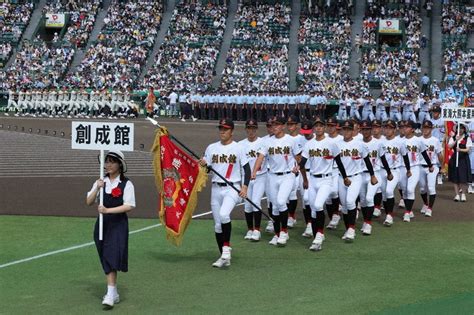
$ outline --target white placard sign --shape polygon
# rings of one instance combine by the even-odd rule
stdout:
[[[399,20],[397,19],[382,19],[380,20],[379,21],[379,33],[398,34],[402,33],[401,32],[399,25]]]
[[[74,121],[72,124],[71,138],[72,144],[72,149],[95,150],[110,150],[133,151],[134,145],[134,124],[130,123],[119,123],[97,122],[78,122]]]
[[[48,28],[60,28],[64,27],[65,23],[65,14],[59,13],[47,13],[46,16],[45,27]]]
[[[444,105],[442,108],[441,113],[441,117],[446,121],[474,121],[474,107],[465,107]]]

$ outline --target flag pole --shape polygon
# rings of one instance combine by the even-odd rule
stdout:
[[[240,194],[240,190],[236,187],[235,187],[233,183],[229,181],[223,176],[210,166],[208,164],[207,169],[211,171],[224,181],[224,182],[232,188]],[[184,144],[179,140],[175,137],[173,135],[169,134],[170,138],[175,141],[191,154],[192,156],[198,160],[200,160],[200,157]],[[252,206],[258,210],[268,219],[273,222],[273,219],[264,212],[263,213],[262,209],[251,200],[247,197],[244,199],[249,202]],[[161,127],[157,121],[149,117],[145,118],[151,122],[151,123],[159,128],[161,128]]]
[[[104,150],[100,150],[100,179],[103,180],[104,178],[104,158],[105,160],[104,154]],[[103,239],[103,214],[99,212],[99,240],[102,241]],[[104,191],[104,187],[101,187],[100,190],[99,201],[99,205],[103,206]]]

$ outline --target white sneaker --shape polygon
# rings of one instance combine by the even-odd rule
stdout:
[[[460,197],[458,193],[454,198],[453,200],[456,202],[459,202],[460,201]]]
[[[21,116],[17,113],[13,115],[16,117],[18,117]]]
[[[366,235],[371,235],[372,227],[372,225],[367,223],[365,223],[365,226],[363,230],[362,231],[363,234]]]
[[[341,217],[341,216],[337,214],[333,214],[331,220],[327,226],[328,229],[337,229],[337,227],[340,221]]]
[[[443,183],[443,179],[442,175],[438,175],[437,178],[437,183],[438,185],[442,185]]]
[[[410,218],[414,218],[415,216],[413,211],[411,211],[409,212]]]
[[[289,237],[288,233],[281,231],[277,241],[277,245],[281,246],[285,246],[289,238]]]
[[[287,223],[287,224],[289,228],[293,228],[296,224],[296,219],[295,219],[291,217],[289,217]]]
[[[373,216],[377,218],[381,216],[381,210],[378,208],[374,208],[373,215]]]
[[[410,213],[406,212],[405,212],[403,217],[403,221],[406,222],[410,222]]]
[[[424,204],[420,211],[421,214],[425,214],[426,210],[428,207],[428,206]]]
[[[474,194],[474,187],[471,185],[469,185],[468,188],[468,194]]]
[[[251,239],[253,234],[253,230],[248,230],[245,236],[244,237],[245,240],[249,240]]]
[[[432,209],[428,208],[427,208],[424,214],[426,217],[432,217]]]
[[[309,238],[313,237],[312,227],[311,223],[308,223],[306,226],[305,230],[302,234],[303,237]]]
[[[261,236],[261,232],[258,230],[254,230],[253,232],[250,240],[253,241],[257,242],[258,241],[260,240]]]
[[[9,116],[9,114],[5,112],[4,114],[5,116]]]
[[[267,225],[265,229],[265,232],[270,233],[274,233],[274,228],[273,223],[272,221],[268,221]]]
[[[181,120],[182,122],[186,122],[186,121],[183,117]]]
[[[347,242],[352,242],[355,238],[355,234],[356,236],[355,230],[352,228],[348,228],[345,233],[343,237],[341,238]]]
[[[403,199],[400,199],[400,201],[398,207],[401,208],[405,208],[405,204]]]
[[[230,266],[231,262],[230,264],[230,259],[228,260],[220,258],[211,265],[214,267],[219,268],[226,267]]]
[[[269,242],[270,245],[274,245],[275,247],[277,245],[278,237],[279,236],[275,235],[273,237]]]
[[[388,227],[392,226],[393,224],[393,217],[389,214],[388,213],[383,224]]]
[[[325,239],[325,237],[323,233],[317,232],[315,237],[312,243],[312,244],[309,249],[313,251],[320,251],[322,248],[322,244]]]
[[[113,304],[118,304],[120,301],[119,295],[113,296],[111,296],[107,294],[103,297],[102,305],[104,305],[109,307],[113,307],[115,305]]]
[[[193,122],[197,121],[198,119],[194,117],[192,117]]]
[[[231,252],[232,248],[228,246],[223,246],[222,251],[222,253],[221,258],[225,260],[230,260],[231,258]]]
[[[466,196],[463,192],[461,195],[460,201],[462,202],[466,202]]]

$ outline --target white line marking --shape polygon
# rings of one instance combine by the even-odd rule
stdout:
[[[14,261],[0,265],[0,269],[10,266],[30,261],[49,256],[82,248],[94,245],[94,241],[70,247],[54,251],[53,251],[38,255],[23,259]],[[162,225],[161,223],[143,228],[129,232],[129,236],[130,235],[148,230],[158,227]],[[212,214],[212,210],[207,212],[198,214],[193,216],[192,218],[196,218],[207,215]],[[240,203],[235,206],[240,206],[245,203]],[[267,197],[262,198],[264,201]]]

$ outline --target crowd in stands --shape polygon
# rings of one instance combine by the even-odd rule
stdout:
[[[9,57],[12,50],[12,46],[10,42],[0,42],[0,62],[2,62],[6,61]]]
[[[110,6],[104,22],[104,27],[98,37],[97,42],[88,49],[85,57],[74,73],[68,76],[66,81],[69,86],[76,87],[112,88],[117,87],[127,88],[133,85],[137,79],[146,61],[147,56],[152,47],[161,22],[162,6],[160,1],[140,0],[131,2],[113,2]]]
[[[287,91],[289,82],[288,69],[288,54],[289,32],[291,16],[291,9],[289,5],[279,3],[270,5],[266,4],[250,5],[240,4],[236,15],[232,43],[226,61],[226,67],[222,78],[221,89],[228,91],[260,92],[265,91]]]
[[[421,25],[422,19],[420,13],[420,6],[414,1],[406,1],[402,3],[388,5],[384,0],[370,0],[368,4],[363,24],[362,46],[363,50],[362,56],[360,61],[361,69],[361,77],[371,83],[379,84],[386,95],[392,95],[393,93],[412,94],[417,94],[420,90],[418,83],[421,70],[420,63],[420,56],[419,52],[421,40]],[[404,25],[405,29],[406,41],[391,47],[385,42],[379,48],[375,47],[376,41],[377,24],[380,19],[399,19]]]
[[[43,10],[43,14],[52,13],[60,13],[69,14],[69,19],[67,31],[64,36],[63,40],[70,43],[76,47],[84,48],[93,29],[98,11],[102,3],[102,0],[87,0],[83,1],[73,0],[48,0]]]
[[[174,11],[172,19],[168,33],[155,59],[153,67],[148,71],[142,83],[144,88],[152,86],[168,92],[172,90],[177,91],[189,90],[194,91],[198,90],[207,91],[210,87],[222,40],[226,25],[227,8],[223,5],[217,6],[211,4],[203,5],[200,1],[195,4],[179,3]]]
[[[25,29],[28,24],[31,17],[34,5],[33,1],[18,2],[8,1],[2,1],[0,4],[0,40],[3,39],[11,41],[16,44],[20,39]]]
[[[298,38],[299,42],[299,63],[297,75],[297,80],[299,84],[298,90],[307,92],[324,91],[330,99],[341,98],[351,85],[349,75],[349,68],[351,49],[351,20],[346,14],[346,10],[341,10],[339,16],[335,17],[323,17],[323,15],[313,15],[301,16],[299,34]]]

